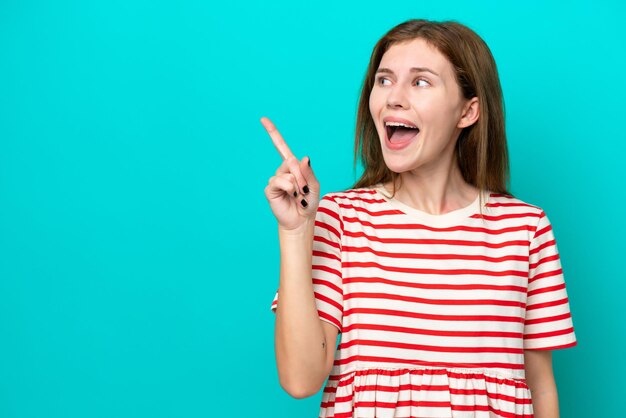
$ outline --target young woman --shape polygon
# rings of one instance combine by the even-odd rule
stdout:
[[[411,20],[394,27],[375,45],[366,75],[357,115],[355,159],[360,151],[365,173],[351,189],[319,196],[320,187],[307,156],[299,162],[268,118],[261,120],[284,160],[264,191],[278,222],[281,261],[279,290],[271,307],[276,312],[275,347],[280,384],[290,395],[299,398],[313,395],[325,384],[319,417],[558,417],[558,397],[551,364],[551,350],[575,346],[576,342],[563,275],[551,225],[542,209],[514,197],[507,191],[508,163],[502,95],[495,62],[488,47],[476,33],[459,23]]]

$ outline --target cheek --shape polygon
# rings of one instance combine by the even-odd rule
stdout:
[[[384,105],[384,101],[381,101],[380,95],[372,94],[371,93],[369,101],[369,106],[370,114],[374,122],[374,125],[377,132],[377,135],[380,139],[384,133],[380,130],[384,129],[380,124],[380,120],[379,122],[381,112]]]
[[[437,122],[443,120],[447,120],[450,118],[451,110],[450,104],[446,98],[435,96],[437,95],[424,95],[412,101],[412,106],[420,116],[421,122]]]
[[[369,108],[373,118],[376,120],[376,115],[378,115],[381,110],[381,106],[382,98],[380,94],[375,87],[370,94],[369,99]]]

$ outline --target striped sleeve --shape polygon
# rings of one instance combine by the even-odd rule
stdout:
[[[549,350],[565,348],[575,346],[577,342],[574,329],[559,255],[551,223],[546,215],[542,210],[537,228],[531,241],[529,257],[529,274],[524,332],[524,349],[534,349]]]
[[[319,318],[337,327],[340,333],[342,330],[343,306],[343,295],[341,261],[341,243],[343,224],[337,202],[329,195],[325,195],[321,200],[316,215],[312,259],[312,277],[314,294]],[[276,310],[278,299],[278,290],[271,305],[272,312]]]

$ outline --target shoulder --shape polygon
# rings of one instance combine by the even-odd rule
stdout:
[[[318,211],[325,212],[329,214],[332,213],[342,219],[345,217],[354,218],[361,218],[367,214],[376,213],[383,209],[386,201],[377,191],[375,187],[365,187],[361,188],[326,193],[321,198]]]
[[[384,201],[378,193],[375,187],[371,186],[372,187],[366,187],[355,189],[349,189],[341,191],[330,192],[323,195],[321,199],[323,201],[327,201],[335,203],[337,206],[342,207],[346,205],[356,206],[355,205],[361,206],[380,202]]]
[[[491,192],[487,192],[488,200],[486,204],[491,216],[518,217],[525,217],[538,219],[545,214],[542,208],[536,204],[530,203],[515,196]]]
[[[526,201],[514,196],[495,193],[489,193],[488,203],[486,205],[488,214],[487,218],[496,221],[500,221],[507,226],[509,226],[527,229],[530,238],[535,238],[552,229],[551,223],[544,209],[540,206]]]

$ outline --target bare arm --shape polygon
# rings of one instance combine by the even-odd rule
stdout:
[[[558,394],[552,366],[552,352],[549,350],[524,350],[526,380],[531,392],[533,402],[534,418],[559,418]]]
[[[313,225],[306,225],[303,232],[279,231],[281,260],[279,294],[279,301],[276,311],[275,334],[275,351],[279,377],[282,386],[292,397],[301,398],[314,395],[321,387],[332,368],[336,346],[337,328],[319,318],[315,302],[311,274],[311,262],[313,234]]]
[[[336,327],[320,319],[317,311],[312,280],[312,251],[316,212],[319,202],[319,184],[310,166],[310,159],[297,160],[272,122],[265,117],[261,120],[283,160],[275,175],[269,181],[265,191],[266,196],[279,225],[280,255],[280,271],[279,298],[276,311],[275,332],[275,350],[279,379],[282,387],[293,397],[300,398],[313,395],[319,390],[332,368],[338,331]]]

